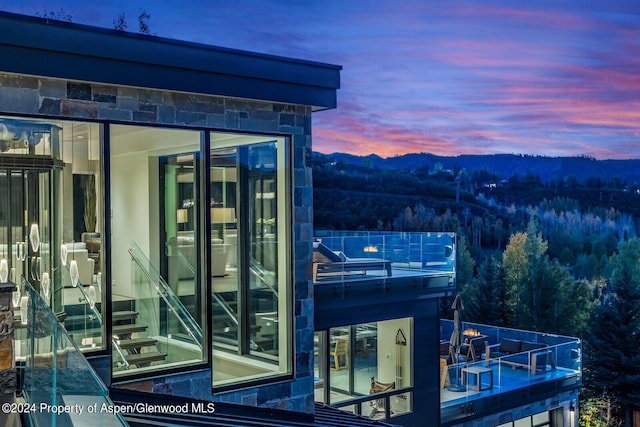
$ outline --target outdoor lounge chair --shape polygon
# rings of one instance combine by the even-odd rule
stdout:
[[[341,253],[336,253],[320,242],[317,241],[313,243],[314,250],[313,263],[313,282],[317,281],[318,277],[357,272],[364,275],[369,270],[385,270],[387,276],[391,276],[391,262],[383,259],[369,258],[350,258]]]

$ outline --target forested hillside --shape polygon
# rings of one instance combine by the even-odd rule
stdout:
[[[455,231],[458,236],[457,259],[457,289],[465,298],[465,320],[581,337],[583,341],[585,379],[581,407],[582,425],[620,425],[637,401],[637,370],[640,363],[640,239],[637,235],[640,206],[636,161],[620,162],[616,167],[591,159],[552,159],[512,156],[501,159],[495,171],[482,156],[474,156],[476,163],[453,162],[458,166],[450,168],[430,155],[411,155],[389,161],[373,156],[361,158],[338,154],[330,156],[315,154],[313,164],[315,229],[416,231]],[[503,164],[516,158],[528,161],[511,170]],[[450,315],[450,301],[442,300],[442,317]],[[625,332],[616,334],[609,333],[615,327]],[[603,357],[610,358],[606,366],[599,362]],[[635,360],[631,363],[619,363],[620,360]],[[556,166],[573,165],[567,169]]]

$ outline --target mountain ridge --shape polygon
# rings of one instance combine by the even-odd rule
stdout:
[[[554,157],[512,154],[493,154],[481,155],[467,154],[456,156],[441,156],[428,153],[413,153],[385,158],[373,154],[362,156],[339,152],[328,154],[314,152],[314,155],[323,156],[331,162],[337,162],[377,169],[417,170],[423,168],[434,169],[438,163],[443,170],[480,170],[485,169],[503,179],[508,179],[514,175],[524,176],[530,174],[538,177],[543,182],[562,179],[572,176],[579,182],[591,177],[617,178],[630,183],[640,183],[640,159],[611,160],[599,160],[589,157],[581,156]]]

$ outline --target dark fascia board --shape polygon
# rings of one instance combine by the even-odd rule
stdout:
[[[309,106],[315,110],[336,108],[336,90],[340,87],[340,66],[244,51],[90,26],[21,15],[0,11],[0,56],[5,58],[0,66],[0,72],[4,72],[126,86],[259,100]]]

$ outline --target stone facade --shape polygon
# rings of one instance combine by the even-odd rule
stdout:
[[[9,114],[60,119],[75,119],[150,125],[171,125],[204,129],[289,134],[292,138],[293,195],[294,283],[294,322],[295,326],[294,345],[294,379],[252,388],[212,395],[209,371],[187,372],[139,383],[136,388],[151,390],[160,393],[255,406],[269,407],[309,413],[314,411],[313,386],[313,286],[309,278],[312,234],[311,143],[311,107],[240,99],[127,87],[0,73],[0,114]]]
[[[8,282],[0,285],[0,395],[7,394],[13,394],[16,390],[16,370],[14,364],[14,316],[12,308],[12,292],[17,289],[13,283]]]

